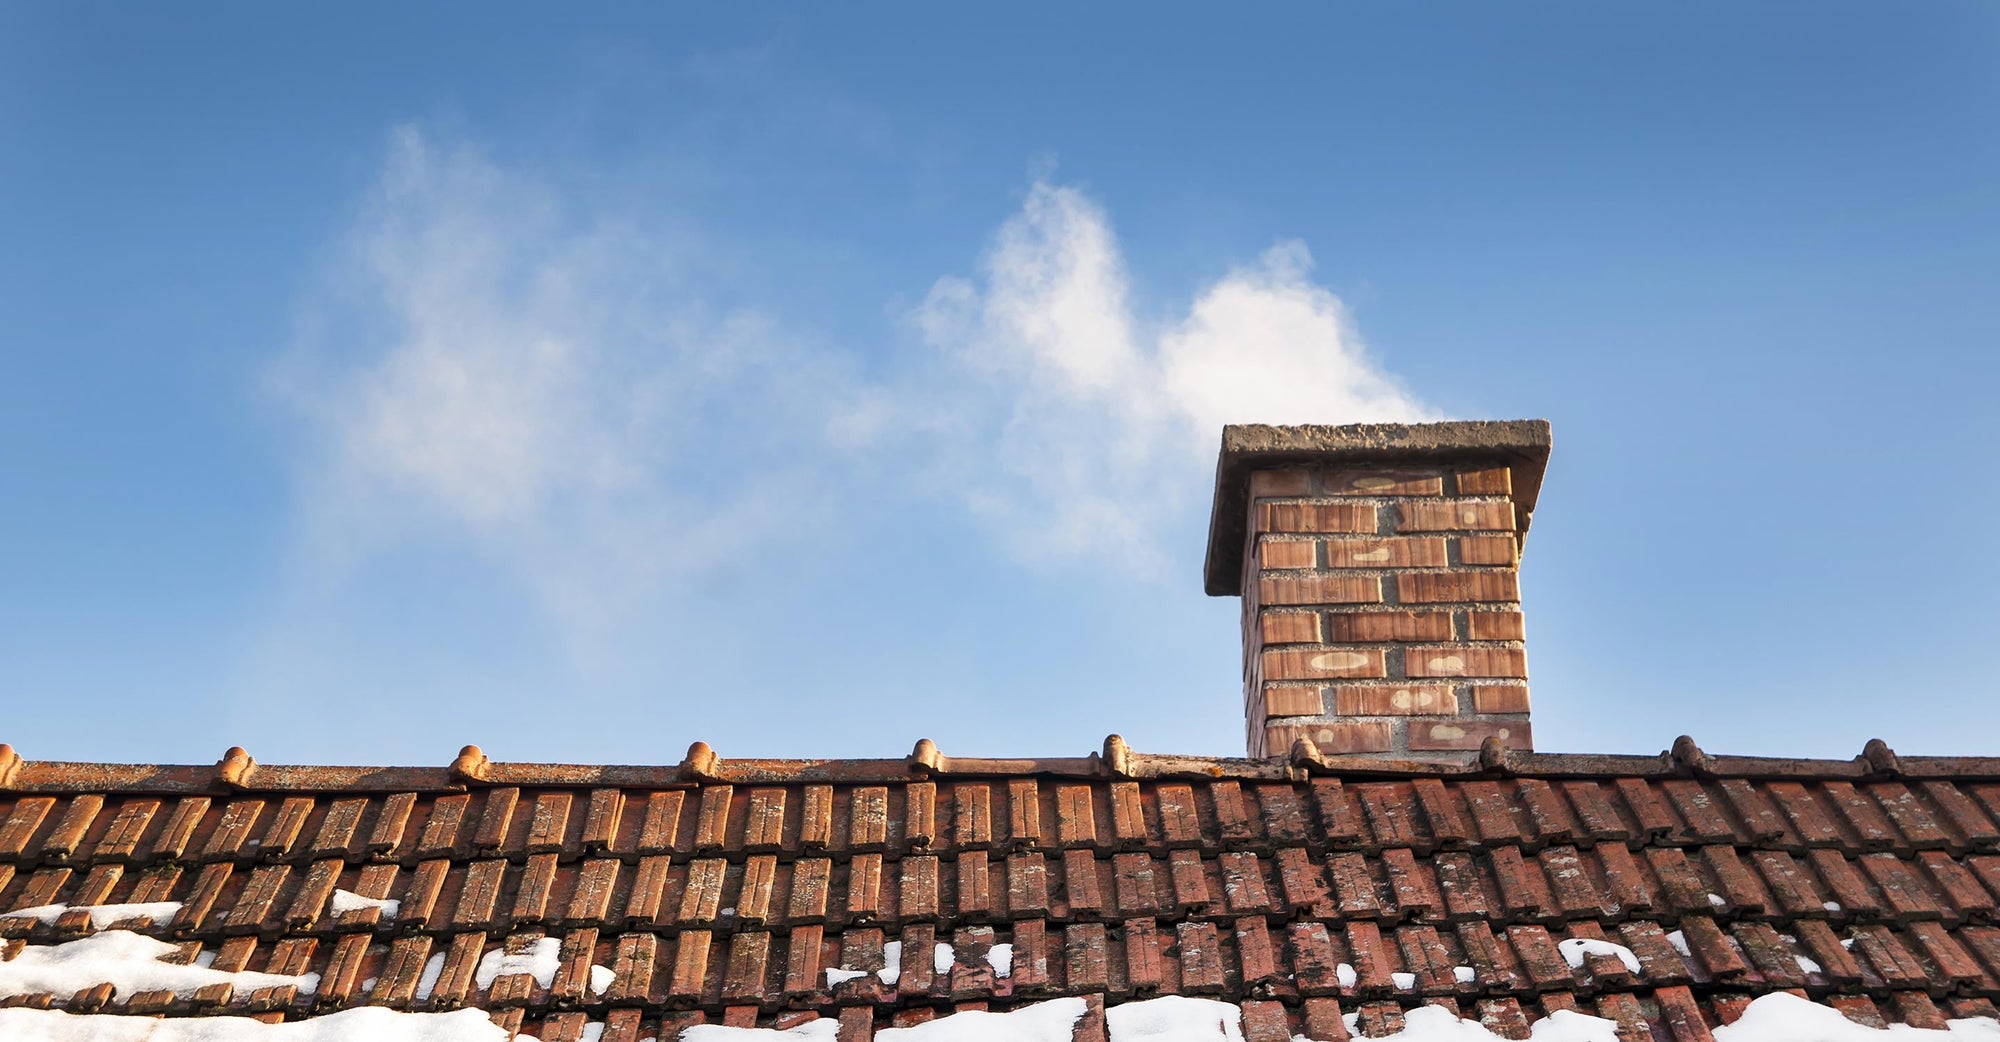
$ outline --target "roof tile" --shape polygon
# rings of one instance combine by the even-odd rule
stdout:
[[[1959,787],[1948,782],[1932,780],[1921,783],[1921,789],[1937,808],[1955,832],[1961,847],[1981,851],[1988,851],[2000,846],[2000,830],[1978,804]]]
[[[1416,847],[1429,850],[1428,838],[1420,830],[1414,814],[1415,804],[1406,783],[1371,782],[1352,786],[1351,791],[1358,797],[1372,836],[1374,848],[1397,847]]]
[[[252,790],[220,800],[175,792],[0,794],[0,906],[182,901],[174,921],[139,928],[181,933],[247,968],[291,964],[327,978],[322,994],[209,992],[202,1001],[287,1015],[363,1002],[412,1008],[421,971],[438,954],[448,963],[433,1009],[474,1002],[568,1034],[577,1022],[548,1019],[565,1004],[628,1012],[627,1031],[683,1022],[633,1005],[672,998],[691,1022],[790,1023],[852,1001],[892,1022],[915,1003],[999,1008],[1056,994],[1202,993],[1255,1003],[1302,1034],[1340,993],[1338,965],[1356,967],[1356,994],[1402,1005],[1432,999],[1519,1030],[1515,1014],[1576,1006],[1576,995],[1602,995],[1596,1008],[1659,1009],[1662,991],[1694,983],[1712,1017],[1736,1012],[1712,990],[1872,989],[1892,1019],[1933,1015],[1893,993],[2000,992],[2000,858],[1992,811],[2000,786],[1927,777],[1514,777],[1237,775],[1158,781],[1120,761],[1119,774],[959,775],[944,759],[904,781],[792,780],[766,767],[738,775],[709,764],[699,783],[627,788],[594,774],[576,784],[477,784],[469,792]],[[511,977],[478,994],[470,973],[496,936],[527,944],[546,926],[565,930],[555,986]],[[1572,973],[1554,939],[1611,937],[1640,958],[1638,975],[1601,956]],[[879,968],[885,937],[902,940],[905,975],[893,989],[871,975],[828,990],[824,967]],[[167,996],[86,993],[46,999],[177,1014],[197,1005]],[[0,932],[47,941],[90,931],[89,914],[75,910],[51,925],[0,917]],[[393,922],[372,908],[332,916],[333,889],[403,902]],[[1014,945],[1014,974],[998,978],[983,958],[1000,941]],[[589,968],[611,963],[618,995],[589,993]],[[931,972],[930,947],[949,938],[954,970]],[[1693,959],[1675,952],[1668,930],[1680,929]],[[1851,953],[1828,920],[1853,933]]]
[[[1550,843],[1567,844],[1578,835],[1579,829],[1575,816],[1564,799],[1549,782],[1541,779],[1528,778],[1517,781],[1517,792],[1523,809],[1531,843],[1536,846]]]
[[[1721,779],[1716,787],[1742,827],[1745,840],[1756,845],[1774,844],[1788,846],[1796,845],[1796,841],[1790,839],[1790,831],[1782,817],[1758,788],[1744,778]]]
[[[1634,833],[1617,811],[1603,789],[1595,780],[1563,781],[1560,786],[1576,812],[1583,829],[1583,837],[1595,842],[1626,841],[1634,838]]]

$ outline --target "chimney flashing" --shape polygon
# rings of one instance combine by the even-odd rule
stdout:
[[[1512,467],[1518,533],[1524,536],[1538,495],[1551,446],[1550,424],[1545,419],[1504,421],[1453,421],[1417,424],[1295,425],[1231,425],[1224,427],[1217,469],[1205,570],[1205,592],[1212,596],[1239,596],[1243,590],[1250,475],[1253,471],[1283,467],[1362,463],[1406,463],[1445,464],[1479,460],[1502,462]]]

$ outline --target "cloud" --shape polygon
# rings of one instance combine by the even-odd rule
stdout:
[[[693,223],[584,203],[588,195],[406,127],[394,134],[384,170],[302,313],[300,341],[272,378],[308,436],[298,463],[301,557],[314,581],[336,585],[363,563],[403,549],[470,551],[522,584],[572,647],[618,656],[620,629],[699,579],[788,541],[822,538],[837,518],[861,514],[862,496],[970,507],[1013,552],[1044,563],[1086,559],[1142,574],[1165,572],[1167,543],[1201,520],[1218,427],[1227,422],[1352,422],[1429,416],[1368,358],[1339,299],[1310,280],[1311,259],[1300,244],[1278,244],[1253,266],[1226,272],[1165,321],[1136,314],[1125,258],[1102,208],[1076,189],[1039,181],[996,234],[975,278],[942,277],[910,316],[922,346],[870,360],[812,335],[813,317],[713,303],[743,295],[717,259],[731,248]],[[886,478],[869,460],[894,460]]]
[[[308,309],[300,346],[275,370],[273,381],[311,435],[301,466],[303,544],[317,571],[335,579],[358,559],[413,540],[467,546],[520,579],[571,639],[588,640],[675,578],[708,569],[781,534],[776,525],[815,495],[821,485],[792,449],[817,446],[855,426],[849,401],[866,402],[837,354],[814,351],[765,312],[714,309],[698,272],[713,244],[671,221],[583,210],[554,185],[498,166],[470,147],[440,145],[409,127],[395,133],[385,169]]]
[[[1199,501],[1220,429],[1226,423],[1338,423],[1421,420],[1436,415],[1377,366],[1363,346],[1340,299],[1310,279],[1312,260],[1303,243],[1279,242],[1253,266],[1232,270],[1196,294],[1183,315],[1151,322],[1134,313],[1124,258],[1103,208],[1075,188],[1037,181],[1017,214],[1000,228],[976,278],[940,278],[911,317],[922,336],[976,381],[967,393],[960,435],[987,449],[1004,482],[968,486],[964,498],[1025,554],[1050,560],[1097,554],[1143,573],[1164,563],[1155,538],[1162,518],[1177,516]]]

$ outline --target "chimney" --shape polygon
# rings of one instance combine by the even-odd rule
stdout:
[[[1207,594],[1242,596],[1246,731],[1251,756],[1282,754],[1298,737],[1309,737],[1324,754],[1466,762],[1489,736],[1518,751],[1532,749],[1523,629],[1517,582],[1519,554],[1551,447],[1546,420],[1331,426],[1227,426],[1223,430],[1205,572]]]

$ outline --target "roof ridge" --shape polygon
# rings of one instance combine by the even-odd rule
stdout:
[[[25,760],[10,745],[0,744],[0,792],[427,791],[459,791],[478,786],[604,787],[679,788],[704,784],[855,784],[912,782],[935,778],[1048,777],[1089,779],[1295,781],[1313,777],[1394,778],[1439,777],[1697,777],[1767,779],[1951,778],[2000,780],[2000,757],[1899,756],[1879,739],[1871,739],[1861,755],[1845,760],[1707,754],[1685,735],[1656,755],[1525,752],[1495,749],[1466,765],[1321,754],[1310,742],[1299,742],[1285,754],[1260,759],[1137,752],[1113,734],[1101,752],[1079,757],[1002,758],[946,756],[928,739],[921,740],[911,756],[898,758],[724,759],[701,741],[693,744],[688,758],[676,764],[632,765],[492,761],[476,746],[465,746],[448,766],[281,765],[257,762],[238,746],[213,765],[173,765]]]

